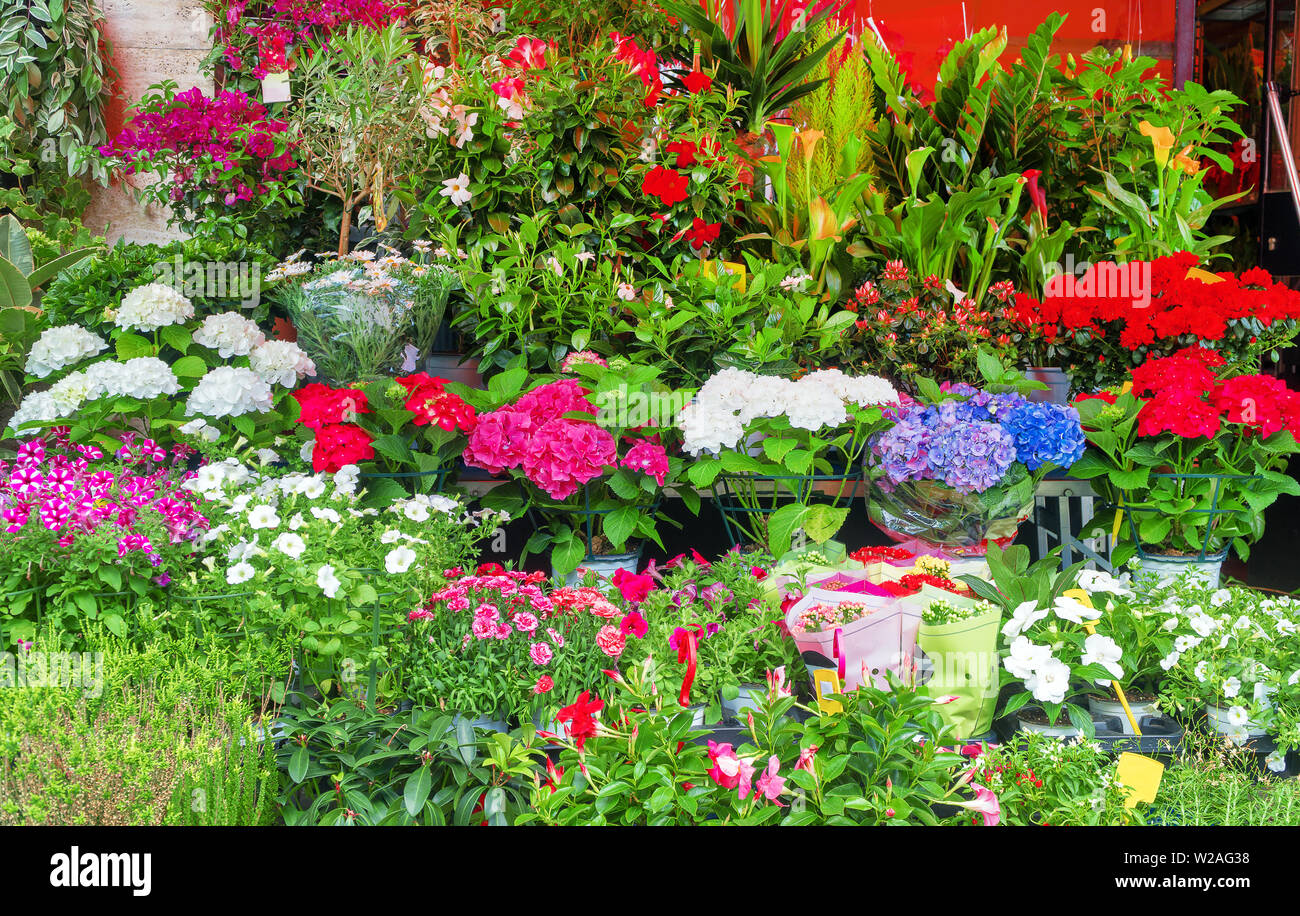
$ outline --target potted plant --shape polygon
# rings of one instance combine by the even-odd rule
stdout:
[[[363,388],[333,388],[320,382],[307,385],[292,394],[300,407],[297,419],[304,442],[299,453],[310,460],[315,472],[337,473],[343,466],[358,465],[363,469],[360,476],[370,501],[386,504],[403,495],[440,492],[463,449],[466,437],[476,424],[475,409],[447,388],[446,380],[418,372],[368,384]]]
[[[1232,372],[1217,352],[1194,346],[1133,369],[1131,390],[1082,397],[1077,401],[1090,448],[1070,473],[1090,481],[1112,507],[1096,515],[1089,529],[1128,535],[1112,549],[1112,565],[1120,566],[1136,554],[1141,567],[1164,583],[1187,571],[1214,586],[1230,543],[1243,560],[1263,531],[1264,510],[1283,494],[1300,495],[1300,484],[1285,473],[1287,457],[1300,449],[1294,434],[1300,411],[1300,397],[1274,377]]]
[[[1295,661],[1300,653],[1300,605],[1288,596],[1266,596],[1246,588],[1211,589],[1193,585],[1178,585],[1162,591],[1160,610],[1165,616],[1167,629],[1174,637],[1174,645],[1160,664],[1167,672],[1161,687],[1161,701],[1187,718],[1204,708],[1210,729],[1239,744],[1268,735],[1276,743],[1267,762],[1271,769],[1283,771],[1287,752],[1300,746],[1300,672]]]
[[[993,354],[982,350],[977,359],[988,386],[984,389],[918,379],[919,399],[905,398],[894,413],[895,425],[872,439],[869,473],[868,510],[872,522],[894,540],[918,539],[959,555],[980,555],[994,545],[1005,545],[1014,540],[1019,523],[1031,514],[1036,484],[1054,468],[1069,468],[1083,453],[1085,444],[1077,412],[1069,406],[1031,402],[1015,391],[1033,388],[1018,372],[1006,370]]]
[[[733,544],[754,544],[776,557],[789,551],[795,532],[801,529],[813,542],[822,543],[834,536],[843,524],[861,479],[860,462],[870,437],[888,425],[883,408],[897,402],[897,393],[886,381],[874,376],[852,377],[832,368],[810,372],[796,381],[776,376],[763,376],[737,369],[725,369],[711,377],[681,413],[684,451],[698,457],[686,473],[695,486],[712,486]],[[843,459],[842,467],[832,465],[833,455]]]
[[[466,397],[496,409],[480,413],[464,453],[466,464],[513,477],[513,485],[493,489],[483,502],[516,518],[530,510],[538,526],[525,545],[524,556],[550,548],[554,572],[575,582],[579,566],[596,569],[607,577],[619,568],[633,573],[638,565],[642,538],[660,543],[658,503],[665,491],[676,490],[693,511],[698,511],[699,499],[691,488],[679,487],[683,460],[669,454],[663,440],[670,434],[671,412],[665,417],[654,385],[655,369],[618,363],[613,369],[592,353],[565,363],[572,376],[528,385],[529,371],[519,364],[491,378],[487,392],[465,392]]]

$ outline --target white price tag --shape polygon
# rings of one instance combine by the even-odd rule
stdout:
[[[288,102],[291,97],[288,71],[278,73],[269,73],[262,79],[262,98],[264,103],[281,102]]]

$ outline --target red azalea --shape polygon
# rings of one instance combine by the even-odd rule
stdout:
[[[698,70],[693,70],[686,75],[682,81],[684,86],[688,92],[693,94],[707,90],[711,87],[713,81],[709,75]]]
[[[688,178],[672,169],[661,166],[657,166],[648,173],[643,181],[642,190],[646,195],[658,197],[665,207],[670,207],[687,198]]]
[[[359,426],[348,424],[329,424],[319,428],[316,433],[316,440],[312,453],[313,471],[335,473],[345,466],[358,464],[362,461],[373,459],[376,455],[372,446],[373,438]]]
[[[693,221],[692,228],[686,232],[686,238],[690,241],[692,248],[698,251],[705,246],[717,240],[720,233],[721,223],[708,223],[696,216]]]
[[[370,413],[367,397],[363,391],[356,389],[335,389],[321,383],[311,383],[293,392],[292,396],[300,405],[299,423],[318,432],[324,425],[353,422],[358,414]]]
[[[596,722],[593,715],[604,708],[604,702],[598,699],[589,701],[589,691],[583,691],[574,703],[561,709],[556,717],[557,721],[563,723],[570,738],[574,740],[577,747],[581,750],[586,740],[596,734]]]

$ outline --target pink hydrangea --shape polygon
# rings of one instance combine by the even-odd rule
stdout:
[[[566,500],[582,485],[602,475],[617,460],[615,440],[607,430],[588,422],[557,418],[547,422],[528,440],[523,461],[523,470],[529,479],[555,500]]]
[[[480,415],[476,427],[470,435],[462,457],[468,466],[483,468],[493,474],[501,474],[504,470],[517,468],[523,459],[523,448],[539,423],[526,411],[511,408]]]
[[[636,471],[640,471],[655,479],[660,486],[664,485],[666,476],[670,469],[667,452],[661,445],[647,440],[642,440],[628,450],[622,462],[622,466]]]

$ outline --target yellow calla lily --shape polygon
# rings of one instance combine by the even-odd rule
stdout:
[[[1159,167],[1163,169],[1168,163],[1170,152],[1174,144],[1174,137],[1171,131],[1166,127],[1157,128],[1148,121],[1142,121],[1139,125],[1140,132],[1151,139],[1154,150],[1155,158]]]

